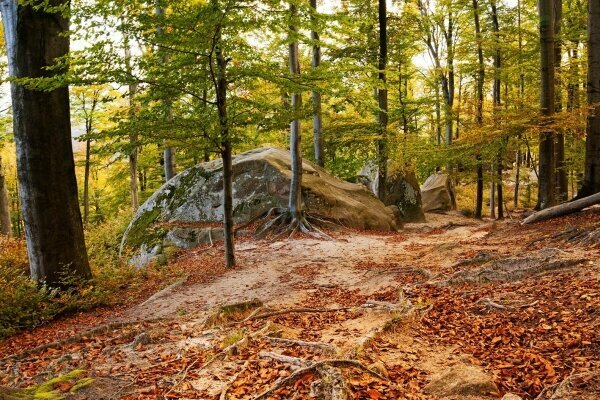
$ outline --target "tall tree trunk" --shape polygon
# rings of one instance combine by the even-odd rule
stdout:
[[[14,117],[13,121],[17,156],[18,177],[30,266],[32,277],[39,282],[44,282],[51,287],[64,287],[73,283],[73,279],[90,279],[91,275],[86,249],[79,205],[71,138],[69,95],[67,86],[44,91],[29,89],[13,83],[11,87]],[[53,77],[66,71],[46,68],[69,53],[69,21],[65,15],[54,10],[61,9],[68,13],[68,0],[50,0],[45,2],[51,10],[35,7],[29,3],[19,4],[14,0],[0,2],[8,55],[10,75],[19,78]],[[67,283],[65,277],[71,278]]]
[[[0,234],[8,236],[11,236],[11,226],[10,205],[9,201],[8,194],[1,156],[0,157]]]
[[[165,146],[163,154],[164,166],[165,181],[168,181],[176,175],[176,170],[175,149],[167,144],[165,139]],[[168,122],[173,122],[172,105],[170,99],[164,99],[163,103],[165,110],[165,116]],[[161,20],[164,16],[163,0],[155,0],[156,16]],[[162,21],[159,21],[157,27],[157,36],[160,38],[163,34]],[[163,52],[162,62],[166,64],[168,63],[168,55]]]
[[[388,150],[387,137],[388,115],[388,94],[386,86],[386,73],[388,53],[387,47],[387,13],[386,0],[378,0],[378,7],[379,33],[379,57],[378,61],[379,79],[378,99],[379,113],[378,111],[379,137],[377,145],[378,153],[378,197],[383,200],[386,195],[386,184],[388,172]]]
[[[587,101],[589,106],[594,108],[588,112],[586,134],[586,144],[585,167],[583,185],[577,197],[588,196],[600,192],[600,2],[591,0],[588,3],[588,66],[587,89]]]
[[[298,221],[302,219],[302,194],[301,190],[302,180],[302,165],[300,112],[302,105],[302,94],[296,92],[291,94],[291,105],[293,113],[293,119],[290,124],[290,142],[291,164],[291,179],[288,206],[292,219]],[[300,75],[299,53],[298,42],[294,39],[289,45],[289,68],[292,76],[297,77]],[[296,25],[297,13],[296,5],[290,4],[290,14],[291,18],[290,31],[294,36],[298,29]]]
[[[227,268],[231,268],[235,266],[234,232],[233,211],[233,205],[232,182],[233,178],[232,155],[232,150],[229,132],[229,127],[227,103],[228,82],[227,75],[227,60],[223,54],[221,26],[216,27],[215,44],[216,67],[217,71],[215,75],[211,59],[211,73],[216,92],[216,100],[219,119],[220,139],[220,149],[223,165],[223,211],[225,263]],[[213,0],[212,2],[215,8],[218,9],[218,0]]]
[[[540,37],[541,65],[541,85],[540,106],[542,115],[547,119],[541,128],[539,147],[539,180],[537,209],[543,209],[555,205],[555,157],[554,134],[551,128],[547,127],[549,123],[548,119],[554,114],[555,104],[555,70],[554,47],[554,0],[539,0],[538,4],[540,21],[539,25]]]
[[[446,65],[448,71],[447,80],[444,91],[445,99],[445,139],[446,145],[452,144],[454,111],[453,112],[455,87],[454,64],[454,22],[452,8],[452,3],[448,7],[448,23],[446,35],[447,59]],[[442,73],[442,85],[444,89],[444,81],[445,75]]]
[[[138,184],[137,182],[138,166],[138,141],[137,134],[133,129],[129,134],[129,142],[131,149],[128,157],[129,165],[129,176],[130,190],[131,206],[134,213],[139,208]],[[137,92],[137,83],[129,83],[128,88],[129,116],[131,121],[135,116],[135,99]],[[124,33],[125,65],[128,73],[131,77],[133,75],[131,63],[131,51],[129,43],[128,36]]]
[[[491,0],[492,20],[492,25],[494,33],[494,44],[495,48],[494,57],[494,72],[493,91],[495,124],[500,124],[497,114],[501,111],[501,70],[502,66],[501,49],[500,35],[498,15],[496,0]],[[503,196],[503,172],[504,150],[504,145],[505,139],[503,134],[500,140],[500,147],[497,154],[496,161],[496,169],[497,201],[497,215],[498,219],[504,219]]]
[[[519,76],[519,102],[518,106],[521,111],[524,105],[524,74],[521,67],[523,43],[522,32],[521,9],[521,0],[518,0],[517,5],[517,19],[518,41],[518,57],[517,62],[518,68],[521,72]],[[518,207],[520,183],[520,169],[522,160],[521,143],[520,144],[521,136],[520,134],[517,142],[516,165],[515,186],[513,204],[516,209]]]
[[[563,128],[558,128],[556,135],[555,153],[556,161],[556,197],[558,202],[563,202],[567,200],[568,196],[568,183],[567,168],[565,160],[565,137]],[[557,89],[555,91],[555,111],[558,113],[562,112],[561,74],[562,52],[562,40],[560,40],[562,20],[562,0],[554,0],[555,19],[554,26],[555,41],[554,50],[554,54],[556,77],[555,75]]]
[[[316,164],[322,167],[325,167],[324,154],[324,141],[322,129],[322,108],[321,93],[317,90],[312,90],[313,112],[313,128],[314,136],[313,141],[315,160]],[[311,64],[312,68],[319,68],[321,61],[321,49],[319,43],[320,38],[317,29],[317,0],[310,0],[310,5],[312,9],[311,21],[313,26],[311,32],[311,38],[313,42],[312,55],[312,59]]]
[[[483,124],[483,107],[484,95],[483,90],[485,75],[485,70],[482,45],[482,38],[479,14],[478,0],[472,0],[473,7],[475,30],[475,37],[477,48],[478,60],[478,64],[476,88],[477,95],[476,116],[476,122],[480,128]],[[475,218],[482,218],[483,201],[483,167],[480,153],[476,155],[477,164],[477,178],[476,199]]]
[[[89,216],[89,188],[90,174],[91,140],[87,138],[86,143],[85,161],[84,174],[84,184],[83,197],[84,207],[83,221],[86,226],[88,224]]]

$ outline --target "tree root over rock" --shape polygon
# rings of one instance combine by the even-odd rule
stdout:
[[[326,226],[334,228],[338,228],[340,225],[326,219],[326,218],[310,214],[306,212],[293,213],[287,208],[279,207],[275,207],[248,223],[252,223],[258,220],[265,220],[257,229],[255,234],[255,238],[262,239],[270,235],[275,239],[286,237],[291,237],[298,232],[303,233],[318,239],[334,239],[319,228]]]

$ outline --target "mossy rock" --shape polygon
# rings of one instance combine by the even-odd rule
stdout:
[[[139,208],[123,236],[121,251],[127,248],[133,250],[132,262],[140,267],[162,255],[165,239],[179,247],[192,247],[210,240],[217,241],[221,239],[218,229],[207,227],[223,221],[222,189],[222,159],[197,165],[181,173],[165,184]],[[400,224],[393,212],[389,209],[362,185],[345,182],[329,174],[323,169],[304,159],[302,190],[304,206],[307,211],[334,220],[347,227],[388,231],[398,229]],[[290,170],[291,162],[289,151],[278,148],[258,148],[233,157],[233,193],[234,223],[244,223],[274,207],[283,207],[287,204],[291,174]]]

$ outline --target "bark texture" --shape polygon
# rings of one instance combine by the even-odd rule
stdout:
[[[600,2],[594,0],[590,0],[588,4],[588,64],[587,97],[588,104],[594,108],[589,112],[587,120],[585,168],[583,186],[578,196],[584,196],[600,192]]]
[[[555,104],[555,70],[554,47],[554,25],[555,21],[554,0],[540,0],[538,4],[540,21],[539,26],[540,37],[541,69],[540,106],[542,116],[548,119],[554,114]],[[539,180],[537,209],[543,209],[553,206],[555,202],[555,167],[556,163],[555,154],[554,132],[546,126],[549,121],[544,121],[541,128],[539,144]]]
[[[479,14],[479,5],[478,0],[473,0],[473,9],[475,29],[475,38],[477,46],[478,64],[476,88],[477,93],[476,120],[478,126],[482,126],[483,122],[483,108],[484,94],[483,89],[485,77],[485,68],[482,45],[482,39]],[[477,176],[476,195],[475,218],[482,218],[483,202],[483,168],[481,156],[477,154]]]
[[[314,151],[315,159],[315,163],[323,168],[325,164],[324,157],[324,141],[322,129],[322,108],[321,93],[317,90],[312,90],[313,112]],[[321,63],[321,49],[319,43],[320,38],[316,26],[317,0],[310,0],[310,5],[312,8],[313,15],[311,18],[313,25],[311,33],[311,39],[313,42],[312,55],[311,68],[318,68]]]
[[[40,91],[13,84],[11,88],[14,114],[14,127],[20,195],[32,278],[54,287],[64,286],[65,275],[76,278],[86,279],[91,277],[83,233],[83,228],[79,206],[71,139],[70,114],[68,88],[64,86],[48,91]],[[34,78],[49,77],[64,71],[46,69],[69,52],[69,38],[65,34],[69,29],[68,19],[61,14],[47,12],[43,9],[35,9],[29,4],[17,5],[17,1],[2,1],[1,5],[9,58],[10,74],[19,78],[27,77]],[[68,9],[69,3],[65,0],[48,0],[48,6]]]
[[[291,163],[291,178],[288,209],[293,220],[302,220],[302,195],[301,191],[302,179],[302,164],[301,141],[301,126],[299,113],[302,106],[302,98],[301,93],[296,93],[291,94],[291,105],[294,116],[290,124],[290,141]],[[294,76],[300,76],[300,70],[298,42],[294,40],[289,45],[289,64],[290,74]],[[297,9],[295,5],[290,5],[290,12],[292,23],[290,27],[290,31],[295,34],[298,29],[294,22],[297,17]]]
[[[378,63],[379,77],[378,102],[379,110],[378,115],[379,131],[379,138],[377,143],[378,157],[378,182],[386,182],[388,166],[387,141],[388,109],[388,95],[386,85],[386,72],[388,52],[387,49],[387,13],[386,0],[379,0],[378,5],[379,33],[379,58]],[[385,196],[385,185],[379,185],[378,192],[378,197],[382,200]]]
[[[0,155],[0,234],[8,236],[11,236],[11,227],[10,206],[3,167],[2,159]]]
[[[216,81],[217,103],[219,118],[221,149],[221,154],[223,161],[223,213],[224,235],[225,259],[226,267],[231,268],[235,266],[233,208],[232,181],[233,177],[232,164],[232,151],[229,133],[229,128],[227,104],[227,90],[228,84],[226,72],[227,65],[227,61],[224,56],[221,46],[221,36],[220,27],[218,29],[216,51],[217,76]]]

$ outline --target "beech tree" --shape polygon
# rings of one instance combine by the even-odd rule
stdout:
[[[386,77],[387,60],[388,56],[387,19],[387,7],[386,0],[378,0],[379,41],[378,74],[379,80],[377,94],[379,111],[378,109],[379,138],[377,142],[378,160],[378,175],[377,179],[378,185],[378,197],[383,200],[386,195],[386,183],[388,172],[388,145],[387,141],[388,117],[388,97]]]
[[[589,111],[587,118],[585,164],[583,185],[577,196],[582,197],[600,192],[600,2],[591,0],[588,3],[588,66],[587,89],[587,99],[588,105],[593,108]]]
[[[554,114],[555,106],[555,84],[554,29],[555,17],[554,0],[540,0],[538,4],[540,21],[539,26],[540,37],[541,71],[540,103],[541,115],[545,119],[542,123],[539,142],[539,180],[537,209],[542,209],[553,206],[555,202],[555,184],[556,180],[555,170],[556,160],[555,156],[554,133],[548,125],[550,117]]]
[[[91,275],[83,233],[83,228],[79,206],[71,137],[69,94],[63,77],[67,67],[62,64],[69,52],[68,21],[69,4],[68,0],[49,0],[41,5],[19,2],[15,0],[3,0],[0,4],[8,55],[9,73],[15,79],[11,85],[14,136],[17,152],[17,164],[20,196],[32,278],[53,287],[69,285],[81,279],[89,279]]]

